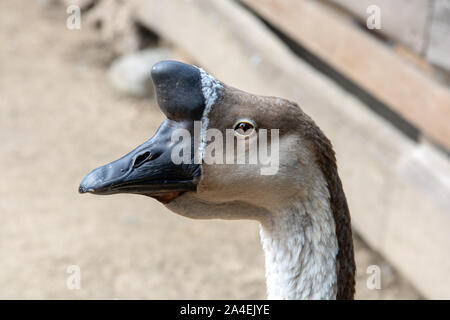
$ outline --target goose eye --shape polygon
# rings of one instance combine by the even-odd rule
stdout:
[[[241,120],[237,122],[234,127],[235,133],[242,136],[250,136],[254,131],[256,127],[256,126],[252,121],[248,120]]]

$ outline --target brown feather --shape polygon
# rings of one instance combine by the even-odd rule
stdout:
[[[354,257],[354,253],[351,224],[351,220],[346,198],[338,172],[334,150],[329,140],[309,116],[301,111],[299,122],[302,127],[302,131],[307,139],[311,142],[311,146],[316,157],[316,161],[324,175],[327,182],[330,195],[330,204],[333,214],[335,222],[339,249],[336,260],[337,282],[337,299],[353,299],[355,291],[355,273],[356,269]],[[301,110],[295,103],[291,103],[297,108]]]

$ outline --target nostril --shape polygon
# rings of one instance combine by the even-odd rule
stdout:
[[[136,167],[140,166],[141,165],[145,162],[150,155],[150,152],[146,152],[142,154],[137,157],[136,158],[133,166]]]
[[[146,162],[151,161],[159,157],[159,155],[161,154],[157,153],[152,154],[148,151],[136,157],[133,167],[136,167],[134,168],[141,166],[142,164]]]

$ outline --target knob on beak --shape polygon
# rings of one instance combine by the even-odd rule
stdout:
[[[205,102],[202,91],[201,74],[199,68],[190,65],[175,61],[163,61],[154,65],[151,73],[159,106],[168,118],[176,120],[200,120],[203,113]]]

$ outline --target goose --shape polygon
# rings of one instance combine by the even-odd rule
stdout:
[[[141,194],[158,200],[174,213],[194,219],[256,220],[260,225],[260,236],[265,259],[267,299],[353,299],[355,290],[355,265],[350,215],[342,184],[338,174],[335,156],[331,143],[310,117],[304,113],[297,104],[281,98],[254,95],[226,85],[199,67],[176,61],[161,61],[154,65],[151,71],[159,107],[167,118],[163,122],[152,138],[121,158],[91,171],[81,182],[78,192],[105,195],[123,193]],[[224,134],[231,129],[235,139],[248,140],[260,130],[278,129],[278,166],[275,174],[261,174],[262,163],[245,164],[231,163],[206,163],[205,153],[212,141],[207,133],[211,128]],[[172,153],[182,145],[189,148],[181,149],[191,161],[174,162]],[[177,130],[192,134],[183,141],[172,137]],[[244,154],[250,152],[247,143]]]

